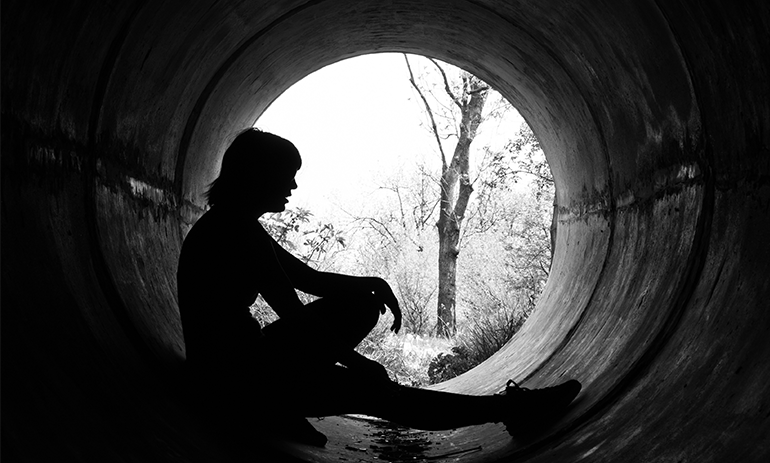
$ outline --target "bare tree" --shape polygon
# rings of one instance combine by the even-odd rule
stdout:
[[[456,332],[456,281],[461,227],[473,188],[469,173],[471,145],[482,121],[482,114],[487,97],[489,86],[468,72],[462,72],[460,76],[461,82],[459,90],[453,90],[445,71],[435,60],[431,60],[441,74],[446,94],[454,105],[459,109],[459,120],[457,126],[457,140],[452,157],[448,160],[442,144],[441,135],[437,126],[434,111],[428,101],[423,90],[416,82],[408,57],[404,55],[411,83],[423,102],[437,146],[441,162],[439,214],[437,226],[439,236],[437,317],[436,334],[443,337],[452,337]]]

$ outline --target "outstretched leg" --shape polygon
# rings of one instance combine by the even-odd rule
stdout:
[[[335,364],[349,362],[351,352],[374,326],[380,313],[375,299],[364,296],[346,301],[337,299],[319,300],[307,306],[307,312],[294,319],[279,321],[265,328],[267,343],[266,354],[272,359],[273,393],[283,397],[281,401],[291,408],[291,413],[303,416],[326,416],[353,413],[370,415],[389,420],[405,426],[427,430],[441,430],[492,422],[508,422],[516,415],[526,422],[557,409],[563,409],[579,393],[580,385],[575,382],[544,390],[528,391],[529,395],[523,395],[521,389],[509,389],[517,394],[482,396],[464,395],[402,386],[388,380],[386,375],[368,374],[374,369],[355,366],[355,361],[347,368]]]
[[[304,388],[287,387],[283,389],[283,394],[288,394],[287,401],[291,403],[292,412],[306,416],[328,416],[346,414],[363,414],[378,417],[409,427],[427,430],[442,430],[491,422],[501,422],[505,417],[505,410],[511,410],[504,396],[474,396],[449,393],[398,385],[394,382],[370,377],[339,366],[333,366],[315,373],[313,381],[304,384]]]

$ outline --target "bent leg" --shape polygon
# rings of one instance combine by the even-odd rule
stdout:
[[[302,312],[288,319],[280,319],[263,328],[266,340],[266,355],[277,362],[311,366],[324,365],[333,365],[338,362],[356,347],[376,325],[379,317],[379,308],[374,297],[365,295],[358,295],[345,298],[323,298],[306,305]]]

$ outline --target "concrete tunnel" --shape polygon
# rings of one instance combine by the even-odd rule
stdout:
[[[630,0],[623,1],[363,0],[201,0],[26,2],[10,0],[2,7],[2,453],[10,461],[311,461],[744,462],[767,461],[770,450],[770,180],[770,6],[766,1]],[[535,388],[574,376],[585,389],[567,415],[551,429],[528,439],[511,439],[498,424],[421,435],[424,449],[410,460],[378,452],[385,444],[371,423],[338,416],[314,423],[331,438],[325,449],[280,445],[238,450],[215,438],[180,400],[177,377],[184,353],[175,289],[176,261],[184,235],[203,210],[201,192],[217,174],[219,158],[236,131],[251,124],[283,91],[314,70],[351,56],[386,51],[421,53],[462,66],[495,86],[520,110],[542,143],[557,185],[558,233],[552,273],[535,314],[506,346],[484,364],[438,388],[475,394],[496,393],[509,377]]]

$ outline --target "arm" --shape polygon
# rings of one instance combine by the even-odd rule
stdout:
[[[284,270],[269,242],[262,240],[256,252],[257,257],[251,267],[257,272],[255,278],[260,281],[260,293],[267,303],[279,317],[283,319],[290,318],[302,308],[303,304],[300,300],[295,290],[295,286]]]
[[[384,304],[380,312],[384,314],[386,305],[394,315],[394,323],[390,329],[397,333],[400,329],[402,316],[398,302],[391,288],[385,280],[375,277],[360,277],[327,272],[320,272],[308,266],[284,249],[273,240],[273,248],[277,258],[287,278],[293,287],[307,293],[321,297],[347,294],[359,292],[373,294]]]
[[[325,297],[347,293],[359,290],[365,290],[364,286],[363,277],[358,277],[334,273],[317,271],[303,262],[287,251],[272,239],[273,248],[277,258],[286,275],[294,287],[306,293],[321,297]]]

